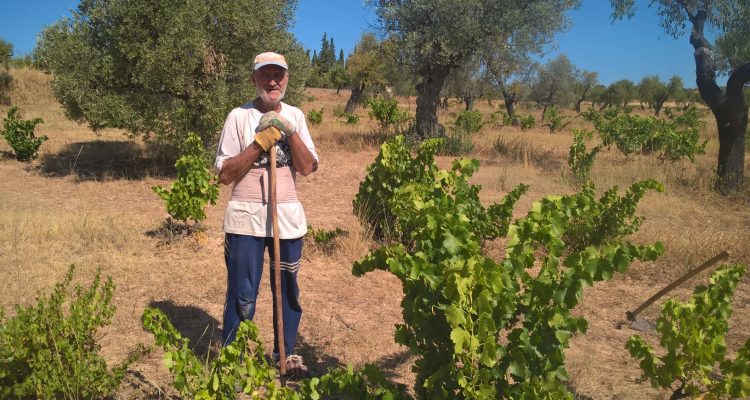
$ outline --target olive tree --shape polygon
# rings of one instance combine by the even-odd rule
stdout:
[[[384,53],[381,42],[376,38],[374,34],[366,32],[362,36],[348,60],[346,67],[346,72],[349,77],[352,89],[351,94],[346,106],[345,111],[349,113],[353,112],[357,106],[359,106],[366,89],[381,86],[385,86],[385,72]]]
[[[538,68],[536,77],[532,83],[531,91],[529,97],[544,109],[541,115],[545,115],[547,108],[553,106],[567,107],[578,99],[575,92],[576,80],[576,69],[565,55],[560,55]]]
[[[43,30],[35,53],[42,67],[53,74],[52,87],[54,95],[62,105],[67,117],[90,126],[95,131],[111,127],[125,129],[130,135],[157,139],[172,144],[181,143],[189,132],[197,132],[205,145],[213,141],[229,110],[256,97],[250,78],[254,55],[264,51],[274,51],[285,54],[292,73],[286,100],[292,103],[301,100],[301,88],[309,69],[307,58],[301,46],[288,31],[296,5],[296,1],[274,0],[239,0],[235,1],[207,0],[189,0],[174,2],[155,2],[148,0],[82,0],[69,18],[64,18]]]
[[[750,32],[750,3],[746,0],[651,0],[650,5],[655,5],[661,20],[661,25],[669,35],[678,38],[689,32],[689,41],[693,48],[696,68],[696,83],[701,96],[713,114],[717,124],[720,144],[715,188],[719,193],[726,194],[740,190],[744,182],[745,154],[745,137],[748,121],[748,109],[742,89],[750,80]],[[614,20],[633,16],[636,10],[635,0],[611,0]],[[725,89],[719,86],[716,79],[717,73],[729,74]],[[713,27],[718,36],[714,44],[705,32]]]
[[[649,108],[653,109],[656,116],[658,116],[666,101],[670,99],[676,99],[683,89],[682,79],[678,76],[673,76],[668,83],[663,83],[657,76],[653,75],[644,77],[638,85],[638,96],[641,103],[646,102]]]
[[[599,98],[603,108],[608,107],[627,107],[630,102],[637,97],[637,89],[634,83],[626,78],[612,83],[606,88]]]
[[[13,55],[13,45],[10,43],[0,38],[0,67],[8,69],[11,60]]]
[[[13,55],[13,48],[12,44],[0,38],[0,104],[9,105],[12,103],[9,95],[13,79],[9,71],[9,65]]]
[[[412,67],[421,80],[417,85],[416,132],[421,139],[435,136],[439,131],[437,117],[438,100],[445,81],[451,71],[473,56],[479,54],[489,43],[501,43],[518,32],[542,26],[542,32],[557,31],[567,27],[566,10],[578,6],[580,0],[531,0],[520,2],[516,0],[468,0],[462,1],[440,0],[368,0],[368,4],[376,4],[379,23],[384,31],[397,37],[401,45],[411,56]]]
[[[339,64],[335,64],[331,69],[329,73],[331,82],[336,89],[336,94],[338,95],[342,87],[346,86],[349,82],[349,78],[343,65]]]
[[[592,101],[594,97],[593,96],[594,89],[598,84],[598,73],[594,71],[579,70],[575,68],[574,73],[574,82],[573,91],[577,98],[575,105],[575,111],[581,113],[581,104],[585,101]]]
[[[489,88],[488,75],[487,70],[483,64],[478,58],[478,54],[467,59],[463,64],[458,67],[453,69],[446,79],[443,90],[445,97],[453,97],[461,99],[464,103],[466,111],[473,111],[474,101],[485,96]]]
[[[529,52],[515,51],[521,47],[514,45],[502,46],[502,51],[493,52],[491,51],[486,54],[488,72],[489,72],[493,85],[496,85],[502,96],[505,108],[513,126],[520,126],[520,121],[515,111],[515,105],[527,97],[534,75],[539,65],[531,59]]]

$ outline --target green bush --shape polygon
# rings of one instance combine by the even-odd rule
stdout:
[[[307,117],[311,124],[315,125],[319,125],[323,120],[323,115],[324,109],[322,108],[318,110],[316,110],[312,109],[308,112]]]
[[[87,289],[76,284],[74,295],[68,300],[75,267],[71,266],[62,282],[56,284],[50,297],[38,297],[36,306],[16,307],[14,318],[6,318],[0,309],[0,397],[6,399],[14,398],[21,399],[91,399],[108,398],[114,394],[124,376],[127,366],[134,361],[133,356],[109,370],[94,337],[98,329],[110,323],[115,312],[115,307],[112,303],[115,287],[110,277],[102,284],[99,272]]]
[[[306,236],[312,239],[314,246],[320,249],[326,254],[330,254],[336,249],[336,238],[347,235],[347,232],[338,227],[333,230],[328,230],[323,228],[315,229],[310,225],[307,225],[308,230]]]
[[[359,115],[358,115],[354,113],[349,113],[343,112],[341,116],[346,124],[355,124],[355,125],[359,123],[360,119]]]
[[[620,244],[622,239],[638,231],[643,218],[635,215],[638,204],[648,190],[663,192],[663,185],[653,180],[643,180],[635,183],[628,187],[623,196],[618,196],[618,188],[614,186],[607,190],[596,200],[596,189],[593,184],[587,183],[580,190],[578,196],[590,204],[587,208],[570,215],[569,225],[563,237],[566,247],[574,251],[582,251],[589,246],[601,246],[611,244]]]
[[[198,399],[236,399],[238,389],[252,398],[284,400],[316,400],[344,394],[348,399],[379,400],[390,399],[394,400],[409,399],[403,386],[391,384],[382,372],[372,365],[365,365],[361,371],[354,372],[351,368],[345,369],[334,369],[319,377],[304,380],[298,383],[299,392],[277,384],[276,371],[267,361],[263,345],[258,336],[258,329],[252,321],[242,321],[239,325],[235,341],[221,348],[220,354],[215,358],[203,361],[196,356],[190,348],[188,339],[182,336],[160,310],[148,308],[144,311],[142,319],[143,326],[154,335],[157,344],[165,350],[164,363],[173,375],[174,386],[183,398]]]
[[[482,114],[477,110],[470,111],[462,110],[457,116],[454,124],[455,130],[460,131],[467,133],[476,133],[482,128],[484,124]]]
[[[47,136],[35,136],[34,131],[37,125],[44,122],[41,118],[36,118],[32,120],[17,119],[16,115],[18,108],[13,106],[9,111],[6,118],[4,118],[4,127],[2,134],[13,150],[14,150],[16,159],[20,161],[29,161],[35,159],[39,148],[44,141],[48,140]]]
[[[570,121],[565,121],[568,117],[561,115],[556,107],[549,107],[545,112],[542,118],[543,121],[547,121],[548,122],[542,125],[544,127],[548,127],[551,133],[560,131],[569,125]]]
[[[673,388],[675,381],[678,385],[672,398],[692,397],[707,392],[712,398],[723,399],[747,398],[750,394],[750,338],[738,352],[734,360],[726,360],[727,348],[725,337],[729,328],[728,321],[732,314],[732,301],[735,289],[746,270],[745,265],[723,266],[711,275],[709,286],[696,286],[692,298],[685,303],[675,300],[668,300],[662,306],[661,315],[657,321],[657,332],[661,336],[660,344],[667,351],[659,356],[645,340],[637,335],[631,336],[626,345],[632,356],[639,361],[644,375],[654,387]]]
[[[444,145],[444,138],[424,140],[420,144],[413,157],[404,136],[399,135],[383,144],[377,158],[367,169],[366,177],[361,183],[353,201],[353,212],[359,219],[373,234],[376,239],[386,242],[399,242],[405,244],[411,243],[410,235],[417,227],[411,225],[408,218],[397,218],[395,213],[399,211],[397,192],[403,187],[410,185],[427,185],[434,182],[439,171],[433,159]],[[502,211],[509,209],[509,205],[484,207],[479,200],[477,186],[471,186],[462,193],[462,200],[467,203],[465,212],[478,218],[474,226],[477,236],[483,240],[496,237],[503,232],[509,222],[510,215]],[[451,172],[465,180],[477,167],[476,161],[463,159],[455,162]],[[526,185],[520,185],[508,196],[511,206],[526,189]]]
[[[386,138],[394,134],[399,134],[403,133],[405,126],[411,119],[408,113],[399,109],[397,100],[379,97],[376,97],[369,100],[367,103],[371,110],[367,112],[369,116],[377,120],[380,126],[380,130]]]
[[[238,328],[235,341],[221,349],[220,354],[213,359],[204,361],[194,354],[189,345],[189,340],[183,337],[159,309],[148,308],[143,312],[142,321],[144,328],[153,334],[157,344],[165,350],[164,363],[173,375],[174,386],[183,398],[200,399],[235,399],[237,388],[248,394],[263,389],[267,398],[289,398],[291,393],[290,389],[276,386],[274,368],[270,366],[264,357],[265,353],[262,345],[258,339],[258,329],[252,321],[243,321]]]
[[[211,172],[203,145],[199,136],[191,132],[183,144],[182,155],[176,162],[177,178],[168,189],[158,186],[151,187],[153,191],[165,201],[167,211],[172,218],[183,221],[191,233],[193,228],[188,224],[188,220],[192,220],[196,225],[206,218],[205,209],[207,204],[215,204],[219,194],[218,178]]]
[[[517,187],[500,203],[484,208],[478,200],[479,187],[468,182],[480,164],[475,160],[454,160],[451,170],[440,170],[432,163],[421,166],[421,171],[430,171],[417,177],[412,170],[420,165],[410,165],[405,168],[383,168],[393,157],[383,158],[388,153],[408,154],[407,150],[394,148],[399,143],[386,143],[360,188],[358,195],[375,193],[383,186],[394,187],[391,198],[380,201],[407,237],[400,243],[386,244],[375,249],[351,268],[357,277],[377,269],[391,273],[401,280],[403,290],[402,309],[403,322],[396,326],[395,340],[414,353],[415,391],[419,399],[573,399],[564,382],[567,378],[565,354],[573,337],[586,332],[589,323],[575,308],[582,301],[584,287],[611,279],[616,272],[625,272],[633,260],[652,260],[664,251],[661,243],[637,247],[619,237],[598,237],[599,226],[610,227],[619,222],[627,223],[629,210],[637,205],[638,197],[626,196],[619,200],[608,197],[601,204],[592,191],[563,196],[550,196],[534,203],[526,216],[511,222],[513,207],[525,187]],[[590,215],[592,231],[579,234],[591,245],[572,251],[567,232],[581,216]],[[485,253],[484,241],[505,237],[504,259],[497,261]],[[388,176],[389,171],[403,175]],[[380,173],[377,180],[372,171]]]
[[[398,241],[405,238],[405,232],[398,225],[392,212],[391,202],[397,189],[407,183],[429,179],[435,172],[434,157],[443,143],[443,139],[432,139],[421,142],[417,151],[416,157],[412,157],[404,136],[399,135],[383,144],[379,153],[374,163],[368,166],[365,179],[360,183],[358,191],[353,200],[353,211],[363,224],[368,227],[376,239],[387,241]]]
[[[519,116],[519,120],[520,126],[522,131],[525,131],[534,127],[536,123],[535,117],[532,115],[521,115],[523,116]]]
[[[666,112],[668,119],[660,119],[653,116],[640,116],[631,114],[626,110],[611,108],[602,113],[591,111],[581,115],[594,124],[605,146],[615,145],[620,152],[627,156],[633,154],[649,154],[656,153],[660,159],[674,161],[686,158],[694,160],[695,154],[704,154],[707,141],[700,142],[700,129],[703,125],[700,111],[694,108],[690,108],[683,113],[678,115],[670,111]]]
[[[488,123],[497,128],[497,127],[508,126],[512,124],[512,118],[506,111],[500,110],[494,112],[490,114],[490,118]]]
[[[574,139],[569,151],[568,164],[572,171],[575,183],[580,184],[590,181],[590,172],[593,166],[596,156],[603,146],[600,145],[596,146],[588,153],[586,149],[585,139],[591,139],[593,132],[585,130],[573,129],[573,133]]]

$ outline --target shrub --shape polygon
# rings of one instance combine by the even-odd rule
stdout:
[[[248,395],[262,388],[268,398],[284,398],[289,396],[289,389],[276,387],[275,380],[275,371],[265,359],[263,347],[258,338],[258,329],[252,321],[243,321],[238,328],[235,341],[222,348],[219,356],[205,362],[198,358],[189,347],[189,340],[183,337],[160,310],[148,308],[143,312],[142,321],[144,328],[153,334],[157,344],[165,350],[164,363],[173,375],[174,386],[184,398],[207,399],[235,399],[237,387]]]
[[[519,120],[520,126],[522,131],[525,131],[534,127],[536,122],[534,116],[532,115],[521,115],[523,116],[519,116]]]
[[[614,108],[601,113],[593,112],[586,113],[584,117],[593,123],[598,132],[605,146],[615,145],[620,152],[627,156],[633,154],[647,154],[656,153],[661,160],[675,161],[684,158],[694,160],[695,154],[704,154],[707,141],[700,143],[700,135],[699,131],[702,124],[700,112],[694,108],[686,110],[683,114],[679,115],[667,111],[668,119],[659,119],[653,116],[639,116]]]
[[[4,118],[4,127],[2,134],[14,151],[16,159],[20,161],[29,161],[35,159],[39,148],[44,141],[48,140],[47,136],[35,136],[34,131],[37,125],[44,122],[41,118],[36,118],[32,120],[17,119],[16,115],[18,108],[13,106],[9,111],[6,118]]]
[[[399,135],[383,144],[379,153],[374,163],[368,166],[365,179],[360,183],[358,191],[353,200],[353,212],[371,231],[377,240],[396,241],[401,240],[404,233],[396,224],[397,222],[393,216],[391,202],[397,189],[406,183],[428,179],[435,173],[434,157],[443,143],[443,139],[431,139],[421,142],[417,151],[416,157],[412,157],[404,136]]]
[[[375,238],[387,242],[399,242],[407,245],[411,242],[410,235],[417,227],[411,225],[409,218],[397,217],[399,199],[396,193],[403,187],[411,185],[428,185],[436,180],[439,171],[434,161],[434,156],[443,146],[444,138],[421,141],[414,157],[412,155],[403,136],[399,135],[383,144],[377,158],[367,169],[366,177],[361,183],[353,201],[353,211],[360,221],[372,231]],[[486,239],[495,237],[503,232],[503,223],[507,229],[510,215],[502,211],[508,209],[507,205],[485,208],[479,200],[478,193],[479,188],[474,186],[464,189],[462,185],[462,198],[467,204],[466,212],[472,216],[477,216],[478,220],[474,227],[479,238]],[[450,173],[464,180],[472,174],[479,164],[473,160],[462,159],[454,162],[453,169]],[[508,197],[512,205],[526,189],[526,185],[519,185]]]
[[[341,116],[346,124],[358,124],[360,120],[359,114],[343,112]]]
[[[385,399],[402,400],[409,399],[403,385],[394,385],[387,381],[384,374],[372,365],[365,365],[361,371],[354,372],[351,368],[345,369],[334,369],[321,376],[299,382],[300,392],[295,392],[290,387],[277,386],[275,369],[268,364],[262,342],[258,338],[258,329],[252,321],[242,321],[239,326],[235,340],[222,348],[218,356],[210,360],[203,361],[198,358],[189,347],[189,340],[181,335],[162,312],[156,309],[145,309],[142,319],[143,326],[154,335],[157,344],[165,350],[164,363],[173,375],[174,385],[183,398],[206,399],[236,399],[238,389],[252,398],[261,398],[283,400],[317,400],[338,395],[345,395],[353,399]]]
[[[585,130],[573,129],[574,139],[569,151],[568,164],[572,171],[574,179],[578,185],[590,181],[590,172],[593,166],[596,156],[603,146],[600,145],[596,146],[589,152],[586,151],[585,139],[589,139],[593,136],[593,132]]]
[[[323,115],[324,109],[322,108],[318,110],[316,110],[312,109],[308,112],[307,117],[310,122],[314,125],[319,125],[323,120]]]
[[[401,280],[403,291],[402,310],[403,322],[396,327],[395,339],[414,354],[415,391],[420,399],[574,399],[566,387],[565,352],[573,336],[587,332],[586,318],[573,311],[583,298],[583,287],[611,279],[615,272],[625,272],[633,260],[652,260],[663,252],[663,244],[636,246],[618,238],[598,238],[595,230],[582,236],[591,244],[580,250],[571,250],[566,234],[579,216],[592,214],[593,227],[627,220],[623,212],[635,207],[639,198],[626,196],[619,202],[607,197],[602,205],[593,196],[594,191],[564,196],[550,196],[533,204],[527,216],[511,222],[513,206],[525,188],[517,187],[501,202],[484,209],[478,199],[479,187],[468,182],[478,167],[477,160],[456,160],[450,170],[439,170],[431,163],[421,169],[430,172],[414,179],[413,168],[381,168],[382,156],[393,151],[395,143],[386,143],[376,163],[367,170],[381,172],[380,180],[372,181],[369,173],[358,194],[376,191],[380,183],[399,182],[391,197],[380,202],[390,209],[393,220],[408,234],[405,241],[379,247],[353,265],[352,272],[358,276],[377,269],[392,273]],[[504,237],[506,246],[504,260],[496,261],[484,253],[483,240]],[[387,176],[391,172],[405,172],[402,176]]]
[[[482,115],[478,110],[470,111],[462,110],[457,116],[454,124],[455,130],[460,131],[467,133],[475,133],[479,131],[482,127],[484,125]]]
[[[626,190],[623,196],[617,196],[618,188],[614,186],[604,192],[596,202],[596,188],[592,183],[585,184],[577,196],[590,204],[587,208],[571,214],[569,224],[563,237],[566,247],[574,251],[582,251],[589,246],[599,246],[611,244],[619,244],[623,238],[638,231],[643,218],[634,215],[638,204],[648,190],[663,192],[663,185],[653,180],[644,180],[633,184]]]
[[[183,144],[182,155],[176,162],[177,180],[173,182],[170,188],[166,189],[160,186],[155,186],[151,189],[165,201],[167,211],[172,218],[183,221],[191,233],[193,228],[188,224],[188,220],[193,220],[196,225],[206,218],[205,208],[208,203],[215,204],[219,194],[218,178],[211,172],[202,142],[199,136],[191,132]]]
[[[488,123],[492,125],[493,127],[497,127],[508,126],[512,124],[512,118],[506,111],[502,110],[498,110],[490,114],[490,118]]]
[[[391,136],[393,134],[399,134],[403,133],[406,124],[411,119],[408,113],[399,109],[397,100],[379,97],[369,99],[367,104],[371,109],[368,113],[369,116],[377,120],[380,126],[380,130],[385,137]]]
[[[727,348],[725,337],[729,329],[728,321],[732,314],[732,299],[738,283],[747,270],[743,265],[723,266],[711,275],[709,286],[696,286],[692,298],[685,303],[675,300],[668,300],[662,306],[656,329],[661,338],[660,343],[667,353],[659,357],[652,347],[638,335],[631,336],[626,345],[632,356],[639,361],[644,375],[654,387],[671,388],[675,382],[679,385],[671,398],[693,397],[706,392],[713,398],[732,399],[750,397],[750,338],[739,351],[734,360],[726,360]]]
[[[86,288],[77,285],[69,302],[70,289],[75,267],[71,266],[62,282],[57,283],[49,297],[38,297],[36,306],[16,307],[16,316],[7,319],[0,309],[0,398],[41,398],[46,399],[65,398],[69,399],[106,398],[114,394],[124,376],[127,367],[136,357],[131,357],[109,371],[95,339],[96,330],[109,324],[115,312],[115,307],[112,303],[115,287],[112,279],[108,277],[103,285],[98,271],[90,287]],[[67,312],[63,310],[67,304]]]
[[[542,125],[544,127],[548,127],[551,133],[555,132],[560,131],[569,125],[570,121],[565,121],[567,117],[558,113],[558,109],[555,107],[549,107],[545,112],[541,119],[548,122]]]
[[[336,238],[347,235],[347,232],[338,227],[333,230],[328,230],[323,228],[315,229],[310,225],[308,225],[308,231],[306,236],[312,239],[315,247],[320,249],[326,254],[330,254],[336,249]]]

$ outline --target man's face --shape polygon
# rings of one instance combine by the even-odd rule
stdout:
[[[253,72],[252,78],[256,86],[256,91],[261,100],[267,103],[278,103],[283,99],[288,82],[288,74],[286,69],[275,65],[266,65]]]

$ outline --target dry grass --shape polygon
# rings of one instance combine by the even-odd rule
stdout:
[[[78,267],[77,281],[89,281],[98,267],[115,279],[117,312],[113,324],[104,330],[99,341],[108,360],[119,361],[138,343],[153,343],[153,339],[140,327],[140,315],[146,306],[164,309],[181,332],[193,340],[199,353],[214,349],[220,327],[225,285],[221,224],[229,190],[224,186],[218,206],[210,207],[203,235],[163,246],[154,233],[166,218],[162,202],[149,188],[168,182],[142,143],[127,140],[121,131],[105,131],[98,137],[85,127],[67,121],[46,87],[49,78],[34,71],[14,71],[18,88],[13,98],[27,118],[41,116],[45,121],[38,131],[51,137],[42,147],[40,158],[28,165],[8,158],[0,159],[0,273],[5,278],[0,286],[0,305],[30,304],[38,291],[46,291],[62,277],[71,262]],[[607,399],[667,398],[666,393],[635,382],[640,372],[623,347],[626,339],[635,332],[622,325],[627,312],[691,267],[725,249],[732,251],[731,261],[750,264],[750,249],[748,193],[730,199],[717,196],[709,191],[717,145],[713,142],[696,163],[663,164],[646,157],[621,157],[613,150],[602,153],[591,175],[600,189],[613,185],[623,187],[639,179],[653,177],[665,183],[666,192],[647,194],[639,209],[646,220],[634,240],[643,243],[661,240],[667,245],[667,254],[655,263],[634,265],[628,273],[586,291],[585,300],[576,312],[590,320],[589,334],[576,338],[567,355],[572,387],[582,398]],[[373,246],[351,212],[351,202],[368,165],[376,156],[378,144],[372,140],[377,125],[368,119],[366,110],[358,109],[362,123],[349,125],[333,120],[331,112],[337,104],[345,105],[349,93],[312,89],[315,100],[302,105],[304,110],[325,108],[324,123],[310,127],[321,157],[320,171],[299,181],[300,194],[310,223],[316,228],[343,229],[349,234],[339,240],[338,250],[329,255],[308,247],[301,273],[303,319],[299,349],[317,372],[334,365],[376,363],[384,367],[400,382],[413,383],[408,353],[393,342],[393,325],[400,321],[401,286],[395,276],[377,271],[358,279],[351,275],[351,265]],[[565,177],[567,153],[572,138],[568,131],[552,134],[538,128],[525,132],[510,127],[486,128],[474,136],[474,156],[483,166],[472,179],[483,187],[482,200],[495,202],[519,182],[532,186],[519,203],[515,215],[522,216],[536,199],[549,194],[574,192]],[[170,380],[157,351],[136,363],[121,391],[121,398],[157,397],[155,386],[168,387]],[[747,277],[738,288],[732,325],[739,328],[750,322],[750,281]],[[270,291],[263,287],[257,319],[265,342],[271,343]],[[692,286],[706,281],[706,272],[672,294],[686,299]],[[729,339],[730,347],[737,347],[747,336],[745,329],[732,329]],[[451,104],[450,110],[440,112],[440,120],[446,124],[463,105]],[[414,111],[414,98],[400,99],[402,108]],[[476,104],[485,116],[500,105]],[[659,308],[653,305],[645,314],[653,319]],[[447,166],[451,158],[439,157],[439,164]],[[497,141],[504,144],[502,153],[495,150]]]

